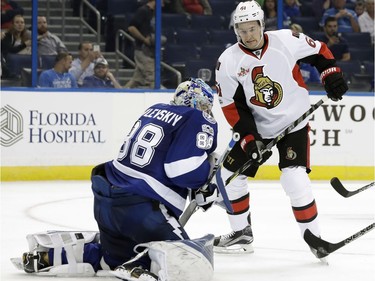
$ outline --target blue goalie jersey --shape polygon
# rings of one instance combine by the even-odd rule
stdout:
[[[124,189],[124,191],[160,201],[178,217],[184,209],[189,188],[196,189],[204,185],[208,179],[210,168],[208,157],[217,147],[217,124],[214,118],[206,113],[189,107],[164,104],[156,104],[146,110],[142,116],[137,120],[124,142],[121,148],[117,159],[105,164],[107,177],[111,184]]]

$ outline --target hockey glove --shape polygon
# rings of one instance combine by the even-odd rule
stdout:
[[[324,86],[327,93],[327,95],[332,101],[336,101],[341,100],[343,95],[347,92],[348,88],[348,86],[339,67],[332,67],[325,70],[321,73],[321,80]]]
[[[248,135],[242,139],[240,144],[243,150],[248,156],[251,160],[252,159],[257,162],[258,165],[261,165],[269,159],[272,154],[271,150],[267,149],[263,142],[260,140],[254,140],[256,139],[252,135]]]
[[[207,211],[213,204],[216,201],[220,198],[219,195],[218,188],[217,190],[217,185],[213,183],[208,184],[208,185],[206,189],[199,189],[195,191],[195,198],[197,205],[205,211]]]

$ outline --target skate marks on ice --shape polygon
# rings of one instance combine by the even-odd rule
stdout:
[[[375,259],[375,236],[372,232],[330,255],[328,266],[322,264],[313,256],[300,235],[299,229],[294,220],[289,203],[278,182],[249,181],[254,238],[254,253],[245,255],[215,254],[215,268],[214,281],[267,281],[271,280],[284,281],[302,280],[306,281],[327,280],[353,281],[351,280],[372,281],[375,275],[374,263]],[[38,182],[2,183],[1,190],[1,273],[0,280],[40,280],[41,277],[28,275],[16,269],[10,262],[10,258],[21,255],[27,249],[26,234],[47,230],[97,230],[92,211],[92,197],[90,183],[86,181],[60,181],[58,182]],[[371,223],[374,219],[374,193],[370,191],[356,195],[349,199],[340,197],[327,183],[319,182],[314,184],[314,192],[318,206],[323,238],[335,242]],[[215,206],[206,212],[198,211],[192,216],[186,227],[192,239],[208,233],[217,235],[229,232],[229,226],[224,209]],[[69,278],[69,281],[80,281],[94,280],[91,278]],[[68,280],[65,278],[53,278],[53,281]],[[352,186],[360,186],[362,182],[355,182]],[[349,188],[352,182],[345,182]],[[106,280],[119,280],[107,277]]]

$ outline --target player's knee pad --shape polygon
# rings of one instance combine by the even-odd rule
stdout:
[[[286,194],[290,198],[292,206],[303,206],[312,202],[314,199],[312,192],[311,183],[307,173],[306,172],[306,168],[301,166],[297,166],[293,167],[283,168],[280,180],[282,186]]]
[[[26,237],[29,247],[29,253],[25,253],[31,257],[29,261],[23,261],[24,268],[26,272],[33,272],[45,275],[60,276],[95,276],[95,271],[91,265],[83,262],[84,244],[92,242],[99,242],[99,233],[95,231],[85,231],[81,232],[67,231],[48,231],[28,235]],[[48,253],[50,249],[53,249],[53,264],[48,264],[48,266],[41,267],[36,257],[40,257],[41,253]],[[62,264],[62,253],[65,249],[67,264]]]
[[[228,184],[225,188],[227,192],[229,200],[235,200],[244,196],[248,193],[247,176],[243,175],[239,175]],[[227,178],[228,178],[234,173],[224,168],[223,167],[221,173],[223,181],[225,182]]]
[[[159,241],[141,244],[136,247],[147,247],[149,250],[148,254],[151,259],[151,272],[158,275],[160,281],[208,281],[212,279],[213,275],[214,262],[213,261],[213,245],[214,235],[209,234],[201,238],[192,240],[163,241]]]

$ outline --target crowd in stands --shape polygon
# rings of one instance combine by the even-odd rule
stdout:
[[[72,73],[76,80],[78,85],[81,86],[83,85],[83,81],[86,77],[94,74],[94,64],[97,59],[102,57],[101,53],[97,50],[93,50],[93,44],[90,42],[83,42],[78,44],[78,57],[74,59],[70,68],[69,72]]]
[[[162,0],[162,15],[162,60],[179,70],[183,69],[185,77],[195,75],[200,68],[214,70],[215,60],[226,47],[236,42],[230,15],[239,1],[217,0]],[[374,28],[374,0],[284,0],[283,11],[282,28],[298,29],[314,39],[325,42],[338,61],[344,63],[359,61],[362,65],[361,74],[368,74],[373,77],[373,68]],[[91,0],[90,2],[100,11],[107,27],[111,29],[104,32],[107,44],[106,49],[114,50],[115,33],[120,27],[135,38],[135,48],[130,53],[136,65],[134,75],[124,88],[153,87],[154,67],[154,20],[155,0]],[[69,56],[59,56],[70,52],[59,37],[48,31],[47,19],[41,15],[38,19],[38,56],[55,56],[56,60],[53,69],[74,80],[70,85],[74,87],[82,87],[86,78],[91,76],[91,86],[98,77],[100,71],[96,71],[96,65],[101,71],[110,67],[99,51],[94,51],[92,42],[82,42],[78,44],[78,56],[69,63]],[[31,33],[26,27],[22,8],[13,1],[2,0],[2,31],[1,35],[2,59],[2,78],[12,77],[12,73],[7,67],[7,57],[11,54],[31,54]],[[257,0],[265,12],[265,31],[278,29],[277,0]],[[109,85],[116,88],[121,87],[108,69],[107,75],[102,85]],[[75,14],[79,9],[81,0],[70,0]],[[120,17],[126,19],[117,27],[115,22]],[[189,67],[199,60],[193,72],[189,72]],[[312,81],[317,82],[315,73],[306,82]],[[364,48],[370,54],[368,58],[363,58]],[[308,67],[300,65],[301,72]],[[355,34],[364,36],[351,39]],[[121,10],[124,2],[127,10]],[[61,81],[52,85],[63,85]],[[348,79],[352,80],[353,76],[349,74]],[[212,76],[210,84],[215,80]],[[96,64],[99,59],[102,64]],[[100,83],[94,83],[98,88]],[[219,49],[214,49],[215,44]]]
[[[37,28],[38,56],[40,59],[38,70],[38,87],[61,88],[76,88],[80,87],[95,88],[121,88],[121,86],[110,71],[108,63],[103,57],[100,51],[94,50],[92,42],[82,42],[78,44],[78,56],[74,59],[63,42],[59,37],[48,30],[48,24],[45,16],[38,16],[37,21]],[[8,9],[2,10],[3,14],[8,13],[12,15],[10,24],[4,26],[1,31],[1,75],[2,79],[13,79],[17,82],[23,74],[22,63],[26,60],[29,65],[31,65],[31,31],[26,27],[23,15],[23,9],[17,4],[12,4],[14,1],[2,1],[2,6],[7,7],[6,4],[10,7],[14,7],[14,10]]]

